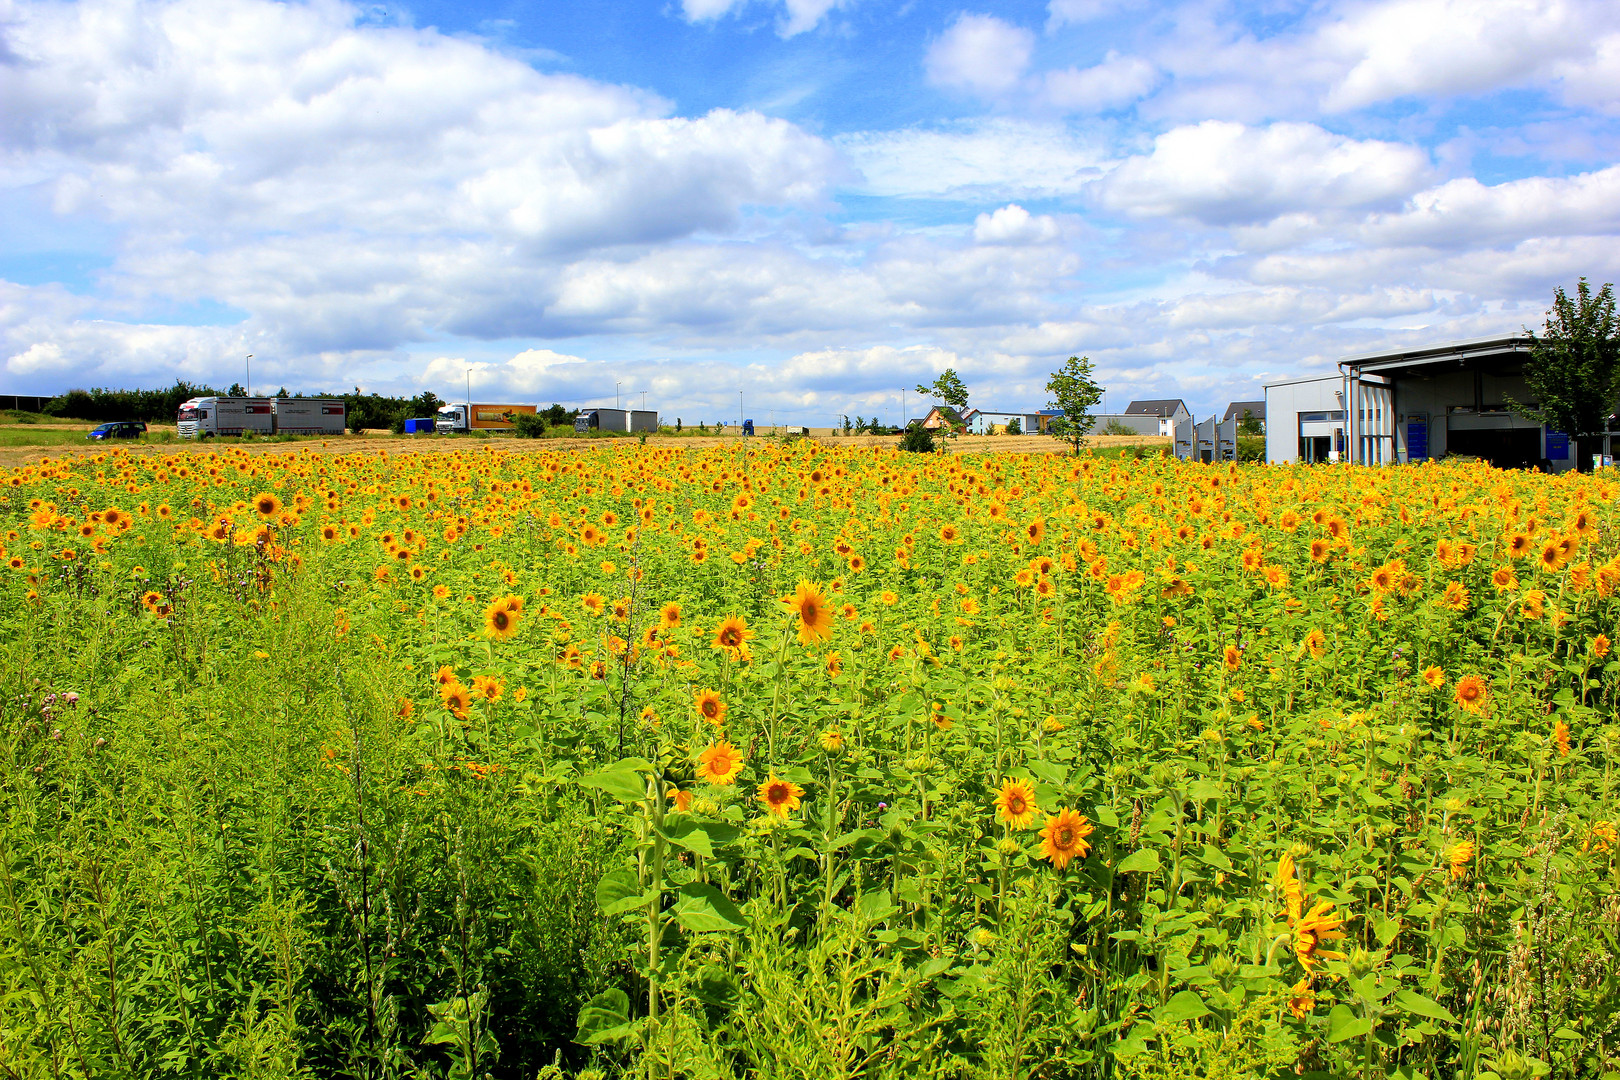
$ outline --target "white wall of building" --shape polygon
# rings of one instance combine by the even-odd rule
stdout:
[[[1337,442],[1328,444],[1342,449],[1347,422],[1345,417],[1344,380],[1338,373],[1329,375],[1286,380],[1265,386],[1266,414],[1266,461],[1273,463],[1285,463],[1300,460],[1300,441],[1302,437],[1333,440],[1338,431]]]

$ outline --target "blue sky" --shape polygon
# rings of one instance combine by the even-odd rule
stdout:
[[[1202,415],[1354,352],[1508,332],[1539,323],[1555,286],[1620,278],[1620,28],[1607,5],[1583,0],[1400,0],[1255,4],[1072,0],[955,5],[879,0],[667,0],[661,3],[275,3],[264,0],[0,1],[0,391],[41,394],[79,385],[161,385],[178,376],[227,384],[253,352],[255,385],[459,393],[471,371],[475,397],[591,405],[646,390],[649,404],[691,421],[748,414],[820,425],[843,413],[900,418],[901,390],[953,366],[986,408],[1035,408],[1048,374],[1070,353],[1092,356],[1118,405],[1135,396],[1182,396]]]

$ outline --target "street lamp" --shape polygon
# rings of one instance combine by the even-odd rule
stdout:
[[[617,380],[615,384],[616,388],[616,398],[615,407],[616,411],[620,409],[621,404],[620,399],[620,388],[623,383]]]
[[[646,411],[646,403],[645,398],[648,391],[644,390],[640,392],[642,397],[642,411]]]
[[[253,354],[247,354],[245,358],[246,384],[246,392],[247,396],[251,397],[251,367],[250,362]]]

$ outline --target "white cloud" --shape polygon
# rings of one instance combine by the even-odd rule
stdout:
[[[1589,53],[1590,8],[1573,0],[1393,0],[1385,3],[1360,5],[1319,31],[1317,47],[1349,61],[1348,69],[1327,93],[1324,104],[1331,110],[1353,109],[1407,95],[1466,93],[1519,84],[1542,72],[1550,61]]]
[[[778,32],[783,38],[792,37],[815,28],[832,9],[845,6],[852,0],[781,0],[783,15],[778,24]],[[686,20],[693,23],[717,20],[749,5],[750,0],[682,0],[682,13]]]
[[[1235,123],[1211,120],[1177,128],[1156,137],[1152,153],[1127,159],[1100,184],[1102,204],[1138,217],[1185,217],[1216,225],[1260,221],[1300,208],[1359,209],[1395,204],[1418,188],[1431,170],[1423,152],[1412,146],[1373,140],[1353,140],[1310,124],[1279,123],[1256,129]]]
[[[1413,244],[1473,247],[1549,235],[1587,235],[1620,231],[1620,165],[1571,177],[1531,177],[1488,186],[1471,177],[1459,178],[1416,194],[1401,212],[1373,216],[1360,234],[1374,244]]]
[[[1034,44],[1034,33],[989,15],[961,13],[938,39],[930,45],[925,58],[925,68],[930,82],[943,87],[987,95],[1001,94],[1016,88],[1029,63]]]
[[[1009,204],[991,213],[982,213],[976,217],[973,233],[974,240],[981,244],[1007,244],[1016,245],[1046,243],[1057,239],[1060,233],[1056,220],[1048,215],[1033,216],[1018,204]]]
[[[836,138],[835,143],[864,178],[858,189],[872,195],[910,197],[1036,197],[1078,194],[1110,164],[1110,154],[1097,140],[1080,137],[1060,125],[1008,120],[997,120],[950,128],[855,133]]]
[[[1082,69],[1072,67],[1045,73],[1042,95],[1045,101],[1063,110],[1082,112],[1102,111],[1127,105],[1147,95],[1159,81],[1159,74],[1154,65],[1140,57],[1126,56],[1110,51],[1102,63]]]
[[[1049,32],[1067,24],[1080,24],[1097,20],[1122,8],[1136,6],[1139,0],[1049,0],[1047,28]]]

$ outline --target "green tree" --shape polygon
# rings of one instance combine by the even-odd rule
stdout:
[[[1248,437],[1262,437],[1264,433],[1262,422],[1252,414],[1252,410],[1245,408],[1238,426],[1239,434]]]
[[[1606,283],[1594,296],[1585,277],[1579,279],[1575,299],[1558,287],[1541,336],[1529,330],[1532,346],[1523,374],[1535,406],[1509,402],[1515,411],[1551,429],[1563,432],[1575,438],[1577,467],[1581,472],[1591,472],[1595,454],[1620,399],[1620,329],[1616,323],[1616,306],[1612,283]]]
[[[1079,453],[1082,442],[1091,430],[1096,418],[1089,413],[1101,398],[1104,388],[1095,381],[1093,363],[1086,357],[1071,356],[1060,370],[1053,373],[1045,387],[1052,397],[1047,408],[1060,412],[1047,425],[1047,434],[1073,445],[1075,453]]]
[[[953,368],[946,368],[932,384],[917,384],[916,391],[919,395],[938,399],[955,411],[960,416],[966,412],[969,394],[964,384]]]
[[[1023,433],[1020,418],[1014,417],[1008,421],[1005,427],[1005,433],[1009,435],[1018,435]]]

